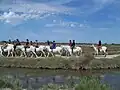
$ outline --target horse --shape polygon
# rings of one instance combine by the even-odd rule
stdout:
[[[13,44],[7,44],[7,47],[5,48],[1,47],[3,48],[1,48],[2,52],[8,52],[7,56],[8,58],[11,53],[13,58],[14,46]]]
[[[61,45],[62,49],[63,47],[66,52],[66,55],[69,56],[73,55],[72,54],[72,50],[70,46],[68,45]],[[79,46],[75,47],[73,50],[73,53],[76,53],[77,55],[81,55],[79,54],[83,52],[81,47],[77,47]]]
[[[43,54],[46,58],[46,55],[44,51],[45,47],[46,46],[41,45],[36,48],[36,52],[42,52],[41,57],[42,55]]]
[[[55,52],[56,53],[57,53],[61,55],[61,52],[62,48],[58,46],[54,49],[51,49],[50,46],[45,46],[46,49],[48,53],[47,57],[48,57],[50,53],[53,57]]]
[[[26,47],[23,45],[17,45],[15,48],[15,50],[19,50],[23,52],[21,53],[20,57],[22,57],[23,53],[25,56],[24,48]],[[15,54],[15,56],[16,56],[16,55]]]
[[[106,58],[107,52],[107,47],[106,46],[102,46],[99,50],[101,51],[99,52],[103,52]],[[99,53],[98,48],[94,46],[96,45],[92,44],[92,46],[95,51],[95,55],[98,55]]]
[[[16,48],[16,50],[19,49],[23,52],[22,53],[20,56],[21,58],[24,53],[25,57],[27,57],[26,51],[27,52],[29,52],[27,53],[32,52],[32,56],[30,57],[33,57],[33,53],[36,57],[38,57],[35,51],[36,51],[36,47],[35,47],[31,45],[30,46],[28,49],[27,47],[25,51],[25,46],[23,45],[17,45]]]

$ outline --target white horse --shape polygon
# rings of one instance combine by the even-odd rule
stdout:
[[[46,58],[46,55],[44,51],[45,47],[44,45],[40,45],[40,47],[39,45],[37,49],[36,47],[36,52],[42,52],[41,57],[42,55],[43,54]]]
[[[48,57],[50,53],[53,57],[55,52],[56,53],[57,53],[61,55],[61,52],[62,48],[58,46],[54,49],[50,49],[50,46],[45,46],[46,50],[47,48],[48,53],[47,57]]]
[[[11,53],[13,58],[14,46],[13,44],[7,44],[7,47],[5,48],[1,48],[2,52],[8,52],[7,56],[8,58]]]
[[[63,47],[66,52],[67,57],[68,55],[72,55],[72,50],[70,46],[68,45],[61,45],[62,49]],[[83,50],[82,52],[82,48],[77,46],[77,48],[76,46],[73,50],[73,54],[74,53],[78,55],[82,54]]]
[[[16,50],[21,50],[22,52],[20,56],[21,58],[24,53],[25,56],[24,47],[26,46],[22,45],[17,45],[15,49]]]
[[[106,46],[102,46],[100,49],[100,52],[103,52],[106,58],[107,52],[107,47]],[[95,54],[98,55],[99,53],[99,51],[97,47],[95,47],[94,43],[92,46],[95,51]]]
[[[32,56],[30,57],[33,57],[33,53],[36,57],[38,57],[35,51],[36,51],[36,47],[35,47],[31,45],[30,44],[30,48],[26,48],[26,51],[25,50],[25,46],[23,45],[17,45],[16,48],[16,50],[19,49],[23,52],[22,53],[20,56],[21,58],[24,53],[25,57],[27,57],[27,56],[26,52],[28,53],[32,52]]]

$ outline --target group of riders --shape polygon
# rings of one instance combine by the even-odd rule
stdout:
[[[17,45],[21,45],[20,41],[18,40],[20,39],[17,39],[13,41],[9,40],[8,44],[9,43],[10,44],[14,44],[14,49],[15,49]],[[51,43],[48,39],[47,44],[48,45],[50,46],[50,50],[51,48],[52,50],[56,48],[56,42],[54,41]],[[71,47],[72,51],[73,54],[73,49],[74,49],[76,44],[74,39],[73,41],[71,40],[69,40],[69,46]],[[25,51],[27,47],[28,48],[31,46],[29,45],[33,45],[33,42],[28,40],[27,38],[26,40],[25,49]],[[98,47],[98,50],[99,52],[102,45],[101,40],[99,40],[97,47]],[[35,47],[38,48],[39,46],[38,40],[35,40]],[[7,45],[7,43],[4,44]],[[52,45],[51,46],[51,44],[52,44]]]

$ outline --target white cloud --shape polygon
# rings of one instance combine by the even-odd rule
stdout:
[[[70,22],[59,20],[61,21],[53,20],[53,23],[49,23],[44,26],[47,27],[62,27],[75,28],[88,28],[89,26],[90,25],[84,24],[83,24],[75,22]]]
[[[12,24],[23,21],[23,20],[34,19],[38,19],[38,18],[40,19],[45,18],[51,15],[60,14],[58,13],[69,14],[68,11],[72,9],[68,8],[58,5],[60,6],[55,6],[54,4],[54,6],[46,4],[39,3],[27,2],[23,3],[25,2],[21,3],[23,4],[19,3],[13,4],[0,5],[0,10],[4,11],[8,11],[9,9],[9,12],[5,12],[1,15],[0,16],[0,20],[7,22],[5,23],[10,23]]]

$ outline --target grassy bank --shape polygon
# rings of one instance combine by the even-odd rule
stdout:
[[[11,68],[9,67],[16,68],[27,68],[36,69],[34,68],[43,69],[64,69],[62,70],[66,69],[65,70],[69,69],[71,70],[82,69],[86,70],[84,69],[113,69],[117,68],[116,69],[120,68],[120,56],[117,57],[112,59],[96,59],[90,54],[84,54],[86,55],[77,58],[73,56],[69,58],[57,57],[41,58],[36,58],[38,59],[32,58],[12,58],[0,57],[0,67],[6,67]]]
[[[80,77],[80,83],[76,84],[72,81],[72,78],[70,78],[70,80],[69,84],[65,84],[61,85],[50,83],[46,85],[42,85],[38,90],[111,90],[111,87],[108,85],[104,83],[104,84],[101,83],[99,78],[98,77],[88,76],[90,77],[83,76],[85,77]],[[23,90],[22,85],[21,85],[19,80],[18,79],[14,79],[7,77],[1,77],[0,80],[0,89],[3,88],[9,88],[9,90]],[[33,89],[28,87],[26,90],[35,90]]]
[[[91,56],[90,55],[86,56],[77,58],[73,57],[69,58],[63,58],[59,57],[51,58],[44,58],[36,59],[26,58],[28,59],[24,58],[0,58],[1,59],[0,62],[0,66],[3,67],[11,67],[26,68],[39,68],[43,69],[41,68],[46,69],[98,69],[107,68],[105,69],[109,68],[107,69],[112,68],[119,68],[120,64],[120,60],[119,59],[120,57],[117,57],[113,59],[95,59]]]

